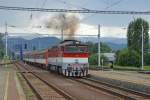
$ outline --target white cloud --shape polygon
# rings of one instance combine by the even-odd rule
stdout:
[[[101,26],[100,28],[101,36],[104,37],[114,37],[125,38],[126,36],[126,29],[122,28],[124,27],[110,26]],[[97,35],[98,33],[98,26],[95,25],[91,25],[82,23],[81,22],[80,27],[77,32],[77,34],[92,35]]]
[[[21,28],[13,27],[9,27],[8,30],[9,33],[21,33],[16,35],[20,35],[24,33],[24,35],[29,35],[34,33],[45,34],[50,34],[50,35],[54,34],[58,34],[62,31],[51,30],[53,29],[42,28],[41,26],[41,28],[33,27],[23,28],[19,27]],[[123,27],[107,26],[101,26],[101,36],[104,37],[112,37],[125,38],[126,36],[126,29],[123,29]],[[84,24],[86,23],[81,23],[77,31],[76,30],[76,34],[85,35],[97,35],[98,33],[98,26],[94,25]]]
[[[20,33],[24,34],[29,35],[34,33],[45,34],[59,34],[62,32],[58,30],[57,31],[52,29],[45,28],[44,25],[47,21],[48,20],[49,20],[51,16],[52,18],[52,14],[46,14],[48,15],[44,15],[36,17],[36,18],[34,17],[30,23],[28,27],[24,28],[14,27],[9,27],[8,30],[9,33]],[[101,37],[111,37],[126,38],[126,29],[124,27],[110,26],[101,26]],[[77,31],[76,30],[76,34],[85,35],[97,35],[98,33],[98,26],[94,25],[87,24],[83,23],[80,23],[80,25]],[[76,14],[76,16],[78,16],[81,20],[85,17],[79,14]],[[43,26],[41,27],[38,26]],[[4,33],[4,30],[3,31]]]

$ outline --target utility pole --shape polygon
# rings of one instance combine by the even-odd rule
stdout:
[[[7,40],[8,42],[7,37],[8,34],[7,29],[7,22],[5,22],[5,55],[7,59],[8,53],[7,46],[8,48],[7,43],[8,43]]]
[[[143,20],[141,25],[142,27],[142,51],[141,49],[142,53],[142,60],[141,58],[142,62],[141,70],[142,70],[145,68],[143,67],[144,63],[143,52],[143,44],[144,46],[143,41],[144,41],[143,36],[144,38],[143,33],[144,29],[143,28]]]
[[[38,39],[38,49],[39,51],[41,46],[40,45],[40,36]]]
[[[41,48],[40,38],[41,40],[41,38],[39,33],[34,33],[38,35],[38,50],[42,49]]]
[[[100,42],[100,25],[98,25],[98,67],[102,66],[101,65],[101,57],[99,56],[101,56],[100,52],[101,54],[100,47],[101,47]]]
[[[61,38],[62,42],[64,39],[63,34],[64,36],[63,29],[64,28],[61,28]]]

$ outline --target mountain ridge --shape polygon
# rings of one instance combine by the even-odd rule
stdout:
[[[55,37],[41,37],[30,39],[26,39],[19,37],[14,37],[16,38],[9,37],[8,40],[8,48],[12,51],[19,51],[21,46],[24,49],[22,50],[29,51],[30,51],[34,49],[36,50],[40,50],[52,47],[53,46],[58,44],[61,40]],[[116,38],[106,37],[108,38],[104,37],[104,39],[102,36],[101,41],[102,42],[103,42],[107,44],[109,46],[114,50],[115,50],[115,51],[120,49],[125,48],[127,43],[126,44],[126,39],[124,38]],[[80,38],[76,38],[81,41],[87,42],[91,41],[90,42],[96,43],[98,39],[97,38],[87,37],[84,37]],[[25,45],[27,46],[25,49]]]

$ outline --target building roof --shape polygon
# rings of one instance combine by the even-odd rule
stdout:
[[[108,58],[109,61],[115,61],[115,53],[103,53],[101,54]]]

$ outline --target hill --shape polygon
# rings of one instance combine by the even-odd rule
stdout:
[[[43,37],[30,39],[26,39],[21,37],[14,37],[16,38],[9,37],[8,40],[8,48],[12,51],[20,51],[20,47],[22,46],[23,50],[26,51],[30,51],[34,49],[35,50],[40,50],[44,49],[49,48],[59,43],[61,40],[55,37]],[[105,43],[113,49],[111,50],[118,50],[123,48],[126,47],[126,39],[124,38],[114,38],[108,37],[106,38],[101,38],[101,42],[104,42]],[[91,38],[87,37],[89,38],[85,37],[81,37],[83,38],[79,38],[77,39],[85,42],[86,42],[90,41],[94,43],[98,42],[97,41],[97,38],[89,37]]]
[[[59,43],[60,41],[58,38],[54,37],[47,37],[35,38],[30,40],[18,37],[16,38],[8,38],[8,48],[12,51],[19,51],[21,47],[22,47],[24,51],[30,51],[34,49],[36,50],[40,50],[44,49],[49,48]]]

